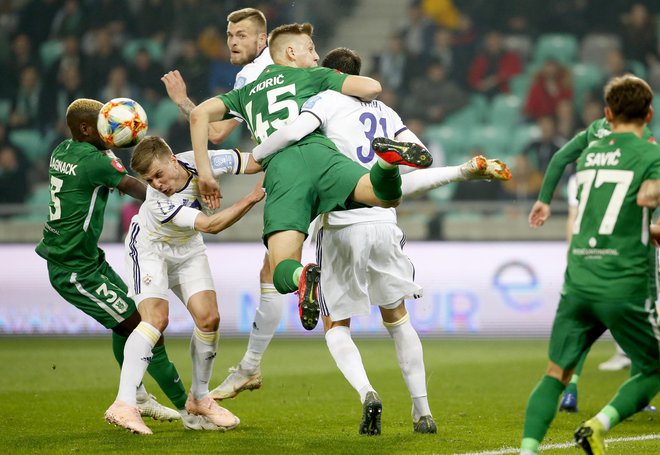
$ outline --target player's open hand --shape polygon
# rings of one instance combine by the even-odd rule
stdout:
[[[204,178],[200,176],[198,183],[198,188],[204,202],[210,209],[214,210],[220,207],[220,200],[221,198],[220,187],[217,181],[213,178],[209,179]]]
[[[266,195],[264,187],[264,181],[265,175],[259,179],[259,180],[252,193],[251,194],[255,200],[255,202],[258,202],[262,200]]]
[[[536,201],[533,206],[530,212],[528,219],[530,227],[535,228],[542,226],[551,214],[550,206],[540,201]]]
[[[183,78],[178,70],[167,72],[161,79],[165,86],[169,97],[178,105],[187,99],[187,90],[185,82]]]

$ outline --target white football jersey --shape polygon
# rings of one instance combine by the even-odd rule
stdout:
[[[396,135],[407,129],[398,114],[392,109],[380,101],[363,102],[356,98],[347,96],[335,91],[324,91],[308,99],[302,107],[300,112],[308,112],[317,117],[321,124],[321,131],[336,145],[340,152],[365,167],[370,168],[376,163],[378,157],[371,148],[371,140],[376,137],[385,137],[394,139]],[[325,221],[326,226],[344,226],[362,222],[385,221],[396,223],[396,213],[393,208],[387,209],[378,207],[333,212],[328,214]]]
[[[269,48],[265,47],[259,56],[249,63],[245,65],[237,75],[235,80],[234,89],[240,88],[249,83],[253,82],[263,71],[265,67],[274,63],[270,55]]]
[[[146,233],[149,240],[154,241],[182,244],[202,234],[194,230],[195,219],[201,210],[210,215],[210,210],[202,204],[201,198],[198,190],[198,176],[193,151],[188,151],[176,155],[178,162],[188,171],[189,177],[184,187],[169,197],[148,185],[146,199],[141,206],[137,217],[141,233]],[[209,150],[209,157],[213,174],[217,178],[223,174],[238,174],[244,170],[248,154],[242,154],[235,149],[228,150]]]

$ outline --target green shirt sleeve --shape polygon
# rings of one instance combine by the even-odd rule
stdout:
[[[316,79],[317,77],[321,85],[319,91],[330,90],[341,92],[343,84],[348,75],[333,69],[322,67],[315,67],[313,68],[309,68],[309,71]]]
[[[100,152],[91,152],[89,157],[86,160],[87,175],[90,182],[93,186],[105,186],[111,188],[116,188],[127,173],[125,168],[119,159],[108,156]]]
[[[225,114],[223,119],[235,118],[237,113],[241,118],[244,115],[242,109],[241,109],[239,89],[235,89],[215,97],[219,99],[225,104],[226,110]]]
[[[587,137],[587,133],[584,131],[579,133],[554,154],[546,170],[539,195],[538,200],[549,205],[554,193],[564,171],[567,166],[578,159],[582,152],[588,146]]]

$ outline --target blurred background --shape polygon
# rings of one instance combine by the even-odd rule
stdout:
[[[447,275],[460,270],[466,280],[484,256],[510,251],[533,254],[544,249],[539,240],[561,241],[565,238],[566,185],[560,183],[553,205],[554,216],[542,230],[531,231],[526,220],[550,158],[567,140],[603,114],[602,87],[609,78],[629,72],[646,79],[656,91],[655,107],[660,112],[660,3],[656,0],[412,0],[274,0],[265,2],[193,0],[0,0],[0,240],[4,269],[19,269],[28,283],[42,281],[15,250],[30,251],[40,238],[49,199],[47,172],[50,151],[69,134],[63,119],[67,105],[79,96],[105,101],[119,96],[137,99],[148,113],[151,135],[163,135],[176,153],[191,149],[188,123],[168,97],[160,78],[167,70],[180,69],[194,102],[231,90],[238,68],[229,63],[225,40],[227,13],[248,6],[261,9],[267,15],[269,30],[283,23],[312,21],[319,56],[338,45],[353,48],[363,57],[363,74],[378,78],[384,89],[380,99],[395,109],[434,154],[436,165],[459,165],[477,153],[507,161],[515,177],[509,182],[471,182],[448,185],[418,199],[406,200],[398,210],[400,224],[410,241],[495,241],[499,243],[465,243],[451,255],[437,243],[419,246],[418,260],[431,269],[441,257],[449,266]],[[503,291],[502,303],[523,315],[543,305],[545,297],[511,301],[511,292],[542,293],[544,286],[559,291],[565,246],[558,242],[538,268],[517,256],[493,265],[482,290],[482,298]],[[441,328],[445,317],[467,331],[480,329],[469,317],[477,299],[448,290],[446,280],[437,300],[429,297],[430,313],[439,306],[428,332]],[[207,242],[254,242],[255,258],[245,273],[255,275],[260,263],[261,205],[238,224]],[[120,242],[137,205],[113,193],[106,212],[104,242]],[[256,181],[249,177],[227,177],[222,183],[225,207],[250,190]],[[237,147],[249,152],[253,146],[247,128],[239,128],[222,148]],[[113,265],[122,262],[121,243],[109,247]],[[551,293],[544,317],[551,318],[556,296]],[[128,164],[131,150],[118,150],[118,155]],[[660,131],[660,114],[650,128]],[[9,274],[2,274],[3,288],[8,288]],[[33,254],[40,274],[44,263]],[[549,285],[541,280],[548,274],[554,275]],[[18,289],[16,299],[27,298]],[[249,301],[245,319],[249,326]]]
[[[577,132],[602,115],[602,86],[610,77],[631,72],[645,79],[660,92],[660,1],[533,0],[327,0],[275,0],[266,2],[191,0],[1,0],[0,7],[0,242],[38,242],[49,196],[46,180],[49,153],[68,133],[64,120],[65,107],[76,97],[90,97],[105,101],[115,97],[133,97],[145,107],[150,121],[150,134],[164,135],[176,153],[190,149],[188,124],[167,96],[160,78],[165,71],[179,68],[187,83],[189,95],[195,103],[231,89],[238,68],[229,64],[225,40],[227,12],[247,6],[259,7],[267,15],[269,30],[282,23],[308,21],[315,25],[315,38],[320,56],[336,46],[347,46],[361,53],[364,73],[380,80],[385,90],[380,98],[396,110],[434,153],[437,165],[457,165],[480,153],[506,160],[515,177],[508,183],[463,183],[450,185],[400,206],[400,223],[411,240],[471,240],[562,239],[565,232],[558,216],[543,231],[531,232],[525,224],[526,212],[536,197],[546,165],[555,151]],[[107,207],[105,241],[121,240],[126,217],[136,208],[116,194]],[[209,241],[254,240],[260,223],[260,207],[248,217],[249,229],[239,226]],[[225,204],[251,189],[253,180],[235,176],[224,181]],[[247,128],[240,128],[223,147],[236,147],[248,152],[253,146]],[[556,196],[555,214],[566,210],[564,185]],[[118,152],[128,164],[130,149]],[[660,114],[654,125],[660,131]]]

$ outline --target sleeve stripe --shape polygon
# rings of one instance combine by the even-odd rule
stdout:
[[[324,124],[323,123],[321,119],[313,112],[308,110],[302,110],[301,113],[304,112],[310,113],[312,115],[318,120],[319,124],[320,125]]]
[[[395,138],[403,132],[409,129],[405,126],[403,126],[403,127],[396,132],[395,131],[394,138]]]
[[[235,173],[235,175],[237,175],[241,173],[242,165],[242,156],[240,150],[237,148],[233,148],[232,151],[234,151],[236,155],[238,160],[238,164],[237,169]]]
[[[164,224],[168,222],[174,218],[179,212],[182,208],[183,206],[181,205],[179,206],[178,206],[174,212],[164,220],[161,221],[161,224]]]

